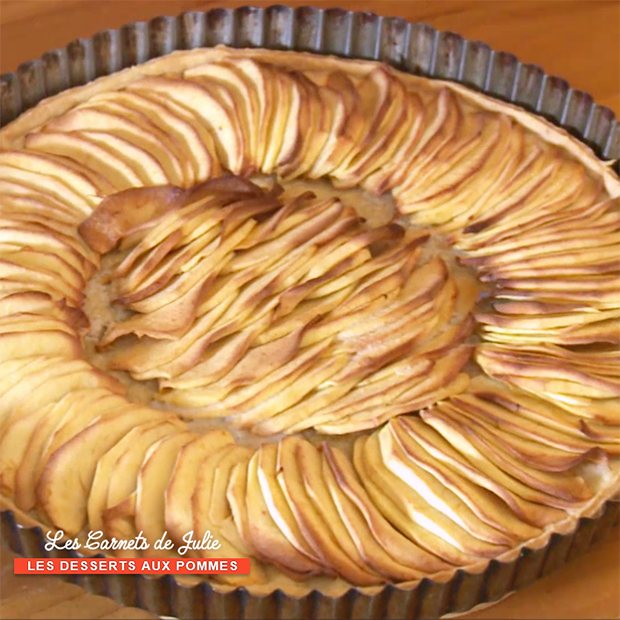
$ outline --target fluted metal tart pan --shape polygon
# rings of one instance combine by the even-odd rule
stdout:
[[[484,43],[466,40],[454,33],[437,31],[427,24],[411,23],[399,18],[384,18],[371,13],[308,7],[275,6],[264,9],[249,7],[184,13],[176,17],[160,17],[101,32],[90,39],[79,39],[36,60],[22,64],[15,73],[0,76],[0,121],[3,126],[47,97],[103,76],[176,50],[225,44],[234,47],[260,47],[328,54],[357,59],[380,60],[407,72],[458,82],[479,91],[516,104],[559,125],[590,146],[600,159],[620,160],[620,124],[610,109],[596,104],[589,94],[571,88],[565,80],[547,75],[537,65],[525,64],[509,53],[493,51]],[[185,586],[171,576],[156,578],[145,576],[66,576],[91,593],[111,596],[121,604],[142,607],[160,615],[171,615],[180,618],[433,618],[467,611],[475,606],[499,600],[512,591],[524,587],[581,554],[603,537],[618,520],[619,505],[608,501],[597,518],[581,518],[572,534],[553,534],[544,548],[524,549],[513,562],[491,561],[485,570],[476,574],[460,570],[445,584],[424,578],[416,588],[408,591],[389,585],[373,596],[354,589],[336,598],[316,592],[295,599],[278,590],[264,597],[251,596],[243,587],[225,594],[216,591],[206,582]],[[10,510],[1,512],[2,537],[18,554],[34,557],[81,557],[74,552],[49,552],[44,549],[45,538],[41,528],[22,525]]]

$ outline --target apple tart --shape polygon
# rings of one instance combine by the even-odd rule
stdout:
[[[219,48],[171,54],[50,98],[0,131],[0,425],[0,481],[4,501],[26,518],[75,538],[97,529],[110,539],[129,540],[141,532],[152,543],[167,532],[177,548],[209,533],[222,544],[218,550],[189,550],[198,557],[252,557],[250,576],[215,576],[221,587],[243,585],[253,592],[339,592],[350,586],[413,585],[425,577],[447,580],[457,569],[480,570],[492,559],[513,560],[524,546],[544,546],[553,532],[569,533],[579,517],[593,515],[619,490],[620,424],[620,180],[589,149],[542,119],[454,84],[407,75],[376,63],[283,52]]]

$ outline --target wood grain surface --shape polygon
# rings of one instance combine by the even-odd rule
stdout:
[[[470,39],[483,40],[495,49],[511,52],[523,61],[537,63],[547,72],[567,79],[572,86],[589,92],[597,102],[607,106],[620,116],[620,4],[617,0],[601,1],[526,0],[508,1],[482,0],[337,0],[333,2],[305,0],[287,3],[294,6],[309,4],[323,7],[336,6],[358,10],[370,10],[386,15],[427,22],[439,29],[454,31]],[[119,27],[127,22],[149,19],[158,15],[174,15],[187,10],[206,10],[220,6],[232,7],[250,3],[264,7],[276,1],[122,0],[0,0],[0,72],[14,71],[21,62],[40,57],[44,52],[60,47],[79,37],[89,37],[101,30]],[[600,543],[585,556],[492,607],[463,617],[471,619],[548,618],[620,618],[620,530],[616,527],[608,539]],[[17,577],[12,574],[12,554],[3,548],[1,556],[0,597],[0,618],[149,618],[149,613],[122,608],[108,599],[89,595],[78,588],[51,577]]]

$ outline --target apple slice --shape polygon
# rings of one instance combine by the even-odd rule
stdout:
[[[126,413],[130,411],[134,405],[122,397],[109,393],[97,398],[95,391],[92,404],[88,401],[92,400],[87,394],[82,402],[73,406],[71,414],[64,417],[47,440],[44,450],[38,462],[37,475],[40,476],[53,454],[85,428],[96,422],[105,415]]]
[[[273,167],[265,170],[266,173],[278,172],[282,166],[290,162],[299,152],[300,144],[304,137],[301,133],[302,113],[304,121],[308,122],[308,113],[303,114],[304,108],[304,101],[303,90],[295,76],[291,73],[283,73],[277,72],[279,83],[279,94],[283,101],[287,102],[287,107],[282,109],[283,124],[277,126],[278,132],[273,131],[274,140],[280,145],[279,151],[267,154],[268,159],[274,158]]]
[[[188,188],[192,185],[219,175],[219,163],[216,158],[213,140],[205,141],[205,135],[211,137],[205,130],[199,132],[193,125],[178,114],[179,106],[165,105],[165,99],[160,102],[138,93],[122,91],[111,93],[103,93],[94,97],[91,101],[94,105],[108,107],[119,112],[126,109],[131,110],[144,116],[164,134],[173,139],[181,157],[186,157],[193,169],[193,175],[185,177]]]
[[[135,519],[137,495],[135,491],[122,502],[104,511],[102,517],[103,525],[102,530],[108,539],[111,539],[131,541],[136,540],[140,533],[136,528]],[[125,558],[132,558],[139,557],[142,551],[127,549],[113,550],[114,556]],[[167,555],[165,554],[160,551],[160,555]]]
[[[151,448],[160,440],[174,436],[187,430],[185,424],[175,417],[169,417],[163,420],[156,420],[148,423],[148,430],[134,437],[135,441],[128,443],[125,437],[121,441],[124,447],[114,464],[114,470],[110,478],[105,499],[105,509],[102,516],[105,523],[113,524],[117,508],[122,512],[121,507],[136,492],[140,470]],[[135,503],[132,499],[133,505],[133,510],[131,514],[135,517]]]
[[[21,265],[17,262],[18,258],[6,253],[4,258],[0,259],[0,279],[13,283],[13,286],[7,285],[6,292],[30,291],[34,290],[49,293],[56,300],[66,300],[68,304],[74,307],[80,307],[85,295],[80,287],[73,287],[62,279],[58,274],[51,272],[44,272],[32,267]]]
[[[283,178],[289,180],[303,176],[311,169],[327,140],[332,123],[333,110],[328,107],[330,101],[321,97],[319,87],[304,73],[292,72],[289,77],[295,81],[301,97],[297,129],[298,133],[295,149],[289,153],[279,158],[277,172]]]
[[[571,442],[570,438],[566,437],[562,448],[557,447],[544,436],[549,435],[556,438],[561,435],[550,429],[540,428],[537,437],[530,436],[526,439],[524,431],[518,427],[511,427],[499,419],[493,424],[482,416],[477,416],[466,406],[452,400],[438,405],[444,415],[466,418],[468,427],[487,442],[493,442],[518,459],[542,471],[562,472],[573,468],[585,461],[591,460],[597,462],[605,459],[605,452],[600,448],[590,447],[585,443]],[[478,401],[481,407],[485,405],[482,401]]]
[[[52,214],[46,212],[40,202],[37,206],[27,203],[25,207],[11,204],[5,201],[5,218],[0,218],[3,227],[12,228],[27,229],[32,232],[50,237],[55,241],[62,240],[64,244],[77,251],[85,260],[80,261],[80,266],[87,268],[85,272],[89,277],[99,268],[99,257],[81,242],[76,231],[75,223],[71,224],[55,220]],[[6,239],[7,244],[16,243],[11,239]]]
[[[402,467],[397,446],[391,446],[387,455],[380,452],[378,441],[373,445],[372,440],[379,438],[371,437],[366,443],[364,451],[365,465],[358,472],[364,486],[384,517],[411,540],[448,563],[456,565],[466,565],[476,557],[487,557],[492,558],[508,548],[480,540],[463,527],[462,520],[459,524],[428,502],[402,476],[408,469]],[[390,502],[382,501],[381,494]]]
[[[371,570],[357,549],[329,496],[329,492],[322,481],[320,452],[308,442],[295,437],[287,437],[278,443],[278,461],[280,465],[277,480],[297,522],[301,533],[308,544],[313,546],[327,573],[334,571],[352,583],[359,585],[374,585],[382,582],[382,576]]]
[[[151,547],[144,553],[148,557],[157,557],[158,552],[152,545],[165,534],[165,511],[166,491],[180,450],[189,443],[197,439],[197,434],[188,431],[174,434],[155,443],[148,451],[139,472],[136,493],[136,515],[135,520],[137,529],[143,532]]]
[[[98,146],[108,151],[118,161],[122,161],[135,171],[140,179],[138,186],[163,185],[171,182],[162,166],[152,154],[134,145],[130,142],[111,133],[105,134],[93,131],[82,131],[80,132],[72,132],[71,136],[77,134],[90,144]]]
[[[160,154],[157,158],[171,180],[177,175],[176,185],[186,189],[205,179],[196,177],[194,170],[194,164],[190,155],[186,151],[182,133],[179,141],[179,133],[173,123],[169,130],[162,130],[157,120],[148,116],[143,109],[135,109],[130,106],[119,103],[116,99],[100,100],[98,96],[87,102],[83,103],[80,107],[86,109],[92,109],[98,112],[107,113],[124,118],[159,141],[158,148]],[[138,95],[126,93],[121,94],[128,97],[134,97],[148,105],[148,101]],[[161,106],[160,112],[165,115],[170,116],[167,110]],[[105,95],[119,95],[122,93],[101,93]],[[191,127],[192,134],[196,135]]]
[[[377,509],[359,481],[347,457],[340,451],[322,444],[323,462],[322,472],[328,488],[340,516],[361,553],[371,567],[392,580],[405,581],[418,580],[421,576],[420,567],[433,562],[436,558],[405,537],[390,524]]]
[[[474,432],[467,432],[466,427],[453,418],[443,417],[440,409],[421,412],[422,419],[444,436],[455,448],[473,458],[477,458],[484,450],[484,456],[501,470],[532,489],[540,492],[538,502],[551,506],[565,509],[585,502],[592,498],[592,493],[583,479],[578,476],[573,476],[566,472],[542,472],[514,458],[500,450],[496,449],[494,445],[482,440]],[[533,498],[525,496],[528,500]]]
[[[72,159],[62,156],[49,153],[38,153],[31,151],[26,152],[39,157],[44,157],[48,160],[72,171],[76,174],[84,177],[97,189],[97,195],[101,198],[109,195],[115,191],[114,187],[107,179],[88,167]]]
[[[60,357],[64,359],[76,359],[82,356],[82,349],[80,341],[75,335],[66,333],[63,329],[47,329],[38,330],[35,338],[32,333],[16,332],[0,332],[0,362],[31,355],[52,356]]]
[[[324,359],[320,363],[316,363],[311,367],[306,369],[303,382],[294,382],[281,389],[278,393],[264,399],[259,403],[243,403],[242,408],[233,409],[231,421],[236,427],[244,429],[252,427],[259,422],[283,411],[303,399],[307,394],[332,377],[343,368],[347,361],[347,356],[342,355]]]
[[[81,214],[49,196],[43,196],[39,193],[33,194],[23,193],[14,193],[9,189],[2,192],[3,202],[6,206],[6,214],[19,215],[23,221],[32,221],[58,230],[78,238],[75,229],[77,223],[84,218]],[[12,185],[8,183],[4,185]]]
[[[483,113],[465,115],[452,141],[441,148],[432,160],[423,159],[409,167],[408,174],[418,179],[415,191],[407,192],[401,195],[401,200],[405,200],[409,208],[418,211],[429,200],[446,193],[458,192],[462,183],[472,176],[478,174],[485,161],[500,140],[502,117]]]
[[[270,108],[269,118],[265,120],[261,137],[259,141],[262,145],[261,171],[265,174],[273,174],[276,170],[278,159],[285,143],[288,139],[290,134],[287,130],[290,122],[295,122],[291,115],[291,109],[297,114],[299,103],[296,91],[291,88],[289,75],[274,68],[266,67],[268,77],[266,81],[265,100]],[[292,129],[294,137],[295,129]]]
[[[137,427],[128,432],[126,436],[108,450],[98,462],[88,498],[87,510],[88,516],[88,525],[91,531],[104,531],[103,513],[108,507],[108,495],[111,481],[114,475],[119,473],[118,464],[121,457],[129,450],[139,452],[143,445],[146,449],[165,436],[182,427],[181,423],[155,421]],[[123,475],[127,474],[126,470],[123,470]]]
[[[0,163],[0,177],[2,181],[0,185],[0,191],[4,192],[5,188],[10,191],[17,192],[21,195],[31,195],[48,197],[72,210],[78,216],[87,217],[90,213],[100,202],[100,197],[89,194],[83,194],[48,174],[38,172],[34,169],[25,170],[9,165],[7,161],[12,152],[7,152],[4,163]]]
[[[129,189],[106,198],[90,216],[79,225],[79,232],[93,250],[104,253],[112,249],[128,231],[155,218],[159,217],[166,212],[180,208],[186,196],[182,190],[169,186]]]
[[[138,300],[129,296],[122,300],[125,303],[130,303],[133,310],[143,313],[152,312],[170,303],[175,297],[187,292],[193,287],[204,282],[211,276],[222,268],[220,263],[225,263],[229,260],[236,245],[249,234],[255,225],[253,222],[249,221],[225,239],[217,243],[213,251],[199,261],[196,266],[172,281],[170,279],[164,280],[163,284],[158,283],[158,290],[154,292],[143,291]],[[257,272],[250,272],[249,275],[238,275],[244,282],[257,275]],[[206,312],[207,308],[200,308],[199,317]],[[211,298],[205,300],[205,304],[212,304]]]
[[[279,474],[283,466],[280,461],[281,444],[262,444],[258,450],[258,463],[257,474],[261,492],[265,503],[272,519],[291,545],[300,553],[312,561],[324,567],[321,556],[307,542],[300,529],[284,494],[278,483]]]
[[[28,437],[27,448],[16,471],[15,478],[15,501],[17,506],[24,510],[32,510],[36,503],[36,482],[42,470],[50,455],[49,447],[57,432],[67,423],[74,428],[73,434],[80,431],[83,427],[76,427],[74,422],[81,412],[88,410],[92,411],[91,415],[86,417],[91,420],[101,413],[105,413],[125,405],[127,401],[103,388],[87,388],[70,391],[50,407],[45,408],[46,412],[45,417],[39,418]],[[31,414],[27,417],[33,421],[37,420],[36,416],[31,418]]]
[[[32,250],[23,247],[16,251],[8,251],[2,252],[4,258],[14,264],[22,266],[29,269],[35,270],[52,275],[59,274],[66,284],[76,290],[83,289],[86,281],[86,276],[78,258],[77,267],[75,266],[74,255],[71,251],[66,251],[49,252],[45,249],[40,247]],[[20,236],[20,231],[15,230],[16,236]]]
[[[514,546],[518,539],[489,525],[479,517],[455,494],[443,485],[431,474],[410,459],[396,440],[387,426],[369,437],[357,439],[354,451],[354,462],[361,467],[365,464],[374,463],[373,470],[384,468],[388,470],[410,488],[416,491],[418,495],[424,497],[424,501],[416,503],[403,502],[404,497],[393,497],[396,504],[404,507],[406,513],[411,506],[416,509],[427,504],[440,514],[451,520],[466,532],[481,540],[496,546],[495,553],[499,552],[498,548]],[[484,556],[491,548],[487,547],[479,552]],[[464,551],[468,551],[466,539],[465,545],[458,547]],[[372,481],[377,482],[375,476],[369,476]],[[437,521],[436,516],[431,516],[431,521]],[[365,478],[361,480],[365,485]],[[448,532],[452,529],[448,525]]]
[[[61,183],[80,196],[86,197],[90,200],[97,201],[102,197],[101,188],[92,182],[86,175],[81,167],[76,169],[71,161],[47,156],[41,153],[18,151],[5,151],[0,154],[0,165],[10,166],[27,172],[34,171],[38,174],[47,176]]]
[[[506,502],[519,518],[536,527],[543,527],[560,519],[563,512],[547,505],[545,495],[532,489],[512,478],[499,469],[484,455],[477,453],[465,456],[422,420],[408,417],[399,419],[403,424],[394,428],[400,430],[402,425],[404,434],[400,435],[402,441],[406,442],[407,434],[412,436],[433,456],[452,468],[457,468],[460,473],[484,488],[486,488]],[[403,448],[407,450],[406,444]]]
[[[201,465],[204,460],[224,446],[232,444],[234,440],[229,432],[224,430],[214,430],[205,433],[194,441],[187,444],[180,450],[165,493],[165,523],[171,538],[178,547],[183,545],[183,537],[194,529],[192,497],[198,478]]]
[[[87,138],[83,132],[59,133],[50,133],[30,133],[25,140],[27,148],[38,152],[49,153],[69,158],[93,170],[111,183],[116,191],[145,185],[137,171],[124,160],[117,156],[118,148],[130,147],[129,143],[122,141],[123,147],[119,146],[120,139],[114,139],[115,151]]]
[[[114,113],[99,110],[90,105],[86,107],[80,106],[53,120],[43,128],[43,132],[85,132],[86,136],[93,132],[100,133],[105,136],[111,134],[125,140],[136,149],[147,152],[155,158],[165,173],[171,184],[180,186],[184,184],[182,165],[174,152],[167,146],[168,138],[153,125],[142,127],[133,115],[126,113],[122,116]]]
[[[27,373],[22,368],[21,380],[8,389],[3,390],[0,424],[13,408],[21,405],[34,408],[44,405],[79,387],[98,387],[103,386],[118,392],[122,389],[115,379],[97,370],[81,359],[75,360],[52,357],[36,357],[36,362],[28,365]],[[23,358],[24,362],[28,362],[29,358]]]
[[[213,137],[219,159],[223,162],[226,168],[236,174],[242,173],[245,165],[243,150],[243,137],[235,114],[223,104],[217,95],[197,83],[187,80],[159,77],[149,77],[137,81],[128,86],[127,91],[141,93],[156,93],[181,106],[207,127]]]
[[[239,117],[239,125],[242,131],[248,165],[257,171],[259,167],[258,146],[259,117],[258,102],[253,85],[247,82],[243,75],[238,72],[235,65],[231,63],[213,62],[186,70],[183,75],[186,78],[203,85],[210,83],[221,85],[234,101],[234,106]]]
[[[300,552],[284,535],[271,515],[265,498],[261,490],[258,472],[259,468],[259,454],[257,451],[248,463],[247,490],[247,507],[251,540],[258,557],[282,567],[295,579],[303,579],[322,572],[321,566],[308,556],[306,552]]]
[[[415,220],[426,220],[435,224],[446,225],[453,231],[467,222],[467,217],[472,213],[477,213],[478,204],[481,197],[505,182],[518,168],[524,153],[524,142],[525,138],[523,129],[506,117],[501,117],[498,141],[477,174],[472,174],[453,190],[427,198],[423,209],[421,205],[405,207],[405,202],[398,198],[400,207],[415,213]],[[394,193],[398,197],[400,188],[404,188],[405,174],[403,174]]]
[[[343,161],[349,157],[352,151],[361,141],[361,137],[365,127],[366,120],[361,108],[360,96],[354,80],[343,72],[330,71],[329,73],[319,72],[312,72],[307,76],[319,86],[319,95],[323,100],[323,109],[331,112],[331,127],[324,127],[327,132],[327,137],[307,174],[309,178],[315,179],[330,175]]]
[[[93,406],[93,413],[86,415],[81,405],[87,406],[92,401],[106,401],[110,408],[124,402],[122,398],[110,393],[104,388],[79,388],[61,397],[58,401],[45,406],[40,409],[31,409],[25,404],[15,410],[3,426],[3,441],[7,444],[7,449],[3,451],[6,459],[3,463],[2,472],[2,483],[11,493],[15,492],[16,503],[30,510],[34,505],[34,482],[47,458],[45,454],[57,431],[67,420],[69,416],[82,417],[89,423],[97,414]],[[10,458],[15,459],[12,467],[6,465]],[[29,488],[24,488],[24,482],[32,482]],[[20,453],[20,447],[25,449]],[[41,410],[45,414],[38,414]],[[71,417],[71,424],[75,420]]]
[[[169,339],[180,338],[188,332],[197,316],[200,305],[204,300],[210,288],[211,280],[206,280],[190,289],[187,293],[179,295],[176,299],[172,299],[168,304],[148,314],[135,314],[121,322],[111,324],[99,342],[99,346],[104,348],[122,336],[133,334],[140,338],[146,336],[156,339]]]
[[[405,417],[401,417],[391,421],[386,427],[407,455],[408,460],[421,468],[436,479],[441,488],[448,489],[467,505],[472,512],[485,523],[508,536],[521,540],[526,540],[534,537],[540,533],[540,529],[525,522],[500,498],[457,470],[451,468],[439,459],[433,457],[432,449],[428,452],[425,445],[417,442],[415,437],[406,431]]]
[[[395,153],[399,152],[404,142],[411,144],[412,122],[417,111],[415,99],[408,97],[404,85],[383,67],[378,67],[367,74],[358,85],[366,119],[367,128],[362,135],[357,149],[353,149],[341,165],[331,173],[336,187],[353,187],[362,183],[363,179],[377,170],[381,170],[384,164],[392,162]],[[412,132],[418,133],[414,123]],[[406,154],[411,159],[411,151]]]
[[[32,332],[36,332],[40,330],[54,330],[61,331],[68,335],[75,335],[75,331],[64,321],[55,317],[48,317],[30,313],[22,312],[0,318],[0,325],[1,335],[7,335],[17,333]]]
[[[38,505],[53,525],[71,535],[77,534],[86,524],[88,495],[99,459],[132,428],[142,423],[158,419],[166,419],[167,415],[162,412],[142,407],[136,406],[129,411],[104,416],[67,442],[52,455],[40,477],[36,489]],[[72,467],[76,462],[80,463],[80,468]]]
[[[16,499],[16,505],[21,508],[23,504],[17,499],[16,487],[16,477],[22,463],[29,456],[26,451],[32,435],[54,406],[53,402],[33,411],[25,411],[16,419],[5,420],[2,426],[2,437],[0,441],[0,487],[3,493]],[[17,408],[13,414],[21,411]]]
[[[199,551],[201,557],[247,557],[249,553],[254,556],[255,552],[252,541],[243,536],[241,531],[237,534],[234,528],[226,527],[235,517],[235,514],[228,498],[233,494],[238,500],[242,494],[246,500],[246,495],[242,490],[239,494],[231,484],[232,471],[245,470],[253,452],[247,448],[228,443],[204,458],[200,466],[196,483],[192,497],[193,530],[195,539],[203,540],[209,531],[213,540],[219,543],[218,549],[203,549]],[[254,562],[249,576],[218,576],[221,581],[235,585],[265,582],[266,576],[261,566]],[[220,513],[231,511],[230,518],[223,522],[216,523],[211,512],[216,505],[220,505]],[[236,482],[244,487],[245,478],[238,478]],[[219,497],[214,495],[216,482],[218,483]],[[236,518],[239,518],[239,510],[236,511]],[[238,501],[234,507],[239,508]]]
[[[5,295],[0,298],[0,317],[7,317],[18,314],[31,314],[43,317],[55,318],[61,321],[65,324],[70,324],[74,326],[78,323],[76,314],[71,309],[59,302],[54,302],[50,296],[42,292],[34,291],[15,293]]]
[[[177,389],[183,389],[212,384],[218,381],[234,368],[245,356],[255,340],[256,336],[269,321],[265,320],[257,322],[244,329],[205,348],[203,352],[204,360],[172,379],[160,381],[160,385],[165,388],[171,387]]]
[[[379,409],[384,413],[391,413],[399,408],[386,404],[395,401],[399,394],[406,390],[415,375],[424,375],[432,365],[430,360],[408,360],[407,364],[387,366],[384,370],[391,375],[382,381],[374,381],[364,386],[354,377],[345,382],[333,382],[336,384],[324,388],[310,398],[307,403],[302,403],[263,423],[254,429],[254,432],[280,432],[284,429],[290,433],[298,433],[310,427],[320,428],[328,432],[330,427],[339,430],[339,420],[348,420],[355,412],[360,411],[365,413],[369,410]],[[308,415],[304,418],[303,413],[308,410]]]
[[[275,75],[276,71],[271,66],[256,62],[252,59],[246,58],[240,58],[229,64],[242,78],[248,86],[250,92],[251,104],[254,114],[256,138],[256,167],[263,172],[267,172],[265,164],[268,151],[270,147],[270,143],[278,141],[277,126],[279,113],[286,117],[284,101],[276,95],[279,83]]]

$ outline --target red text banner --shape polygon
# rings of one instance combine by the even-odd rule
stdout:
[[[92,574],[96,575],[115,574],[231,574],[246,575],[250,573],[250,559],[246,558],[174,559],[167,558],[133,559],[86,558],[81,559],[15,558],[14,563],[14,574]]]

